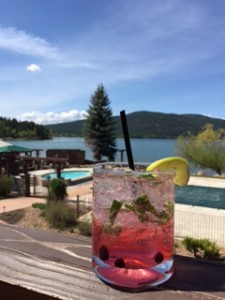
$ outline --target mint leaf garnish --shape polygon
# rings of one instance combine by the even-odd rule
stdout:
[[[105,223],[102,228],[102,229],[105,233],[119,236],[122,231],[122,226],[118,225],[117,224],[113,225],[110,223]]]
[[[121,225],[114,224],[116,217],[120,211],[124,210],[133,212],[138,218],[142,222],[149,222],[151,214],[155,216],[157,220],[153,221],[161,225],[167,223],[171,219],[173,215],[174,205],[172,201],[167,201],[164,205],[165,209],[161,210],[154,207],[147,195],[143,194],[144,195],[139,196],[131,201],[127,202],[122,201],[114,200],[109,210],[109,222],[104,225],[103,228],[104,232],[116,235],[118,235],[121,233],[122,229]]]
[[[139,206],[143,205],[147,205],[149,204],[149,200],[147,195],[142,195],[138,197],[133,201],[136,205],[141,205]]]
[[[156,180],[157,179],[157,175],[155,174],[141,174],[137,176],[140,178],[147,179],[153,180]]]
[[[149,213],[153,214],[158,220],[157,222],[160,224],[164,224],[165,223],[171,219],[173,215],[173,203],[169,201],[167,201],[165,205],[164,204],[165,210],[159,210],[154,207],[151,202],[147,195],[141,195],[132,201],[132,203],[126,203],[125,205],[126,209],[127,209],[135,213],[138,217],[141,222],[145,222],[149,221]]]
[[[164,207],[167,209],[165,210],[169,210],[167,211],[172,215],[174,212],[174,206],[173,202],[172,202],[168,200],[164,205]]]
[[[109,219],[111,224],[113,225],[116,217],[121,208],[123,204],[123,202],[115,200],[114,200],[109,210]]]

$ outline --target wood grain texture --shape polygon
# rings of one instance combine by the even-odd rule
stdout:
[[[85,299],[102,300],[108,299],[112,300],[117,299],[139,299],[143,300],[147,299],[156,300],[164,299],[169,300],[204,299],[225,299],[225,269],[224,264],[218,264],[179,257],[175,258],[176,272],[172,280],[160,287],[156,288],[140,293],[130,293],[114,289],[101,282],[95,275],[92,270],[91,263],[91,239],[72,235],[57,234],[39,230],[34,230],[7,225],[0,225],[0,300],[9,300],[32,299],[47,300],[53,298],[65,300]],[[29,293],[37,292],[32,297]]]

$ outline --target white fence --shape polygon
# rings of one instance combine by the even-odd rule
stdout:
[[[181,238],[185,238],[187,236],[194,238],[206,238],[216,243],[221,246],[225,246],[225,210],[215,209],[211,208],[194,206],[178,204],[175,204],[175,237]],[[90,211],[92,207],[92,199],[91,195],[84,195],[76,199],[75,203],[77,206],[78,213],[86,207]]]
[[[216,209],[186,205],[176,204],[175,207],[175,236],[183,238],[187,236],[195,238],[206,238],[217,243],[218,245],[225,246],[225,210]]]
[[[74,206],[76,210],[76,214],[77,218],[86,213],[92,210],[92,194],[86,194],[84,195],[78,195],[74,197],[67,200],[67,204],[68,203]]]
[[[206,238],[217,243],[217,244],[221,246],[225,246],[225,210],[202,207],[187,205],[179,204],[175,204],[175,237],[182,238],[188,236],[194,238]],[[77,209],[77,214],[80,215],[81,211],[85,211],[85,207],[87,211],[92,209],[92,194],[82,195],[83,196],[75,197],[71,202],[76,205]]]

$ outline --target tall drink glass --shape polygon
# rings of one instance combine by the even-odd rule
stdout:
[[[168,280],[173,275],[173,242],[174,216],[173,212],[174,202],[174,171],[152,172],[145,172],[147,164],[139,164],[135,166],[135,171],[129,169],[127,165],[122,163],[104,163],[94,165],[93,190],[93,237],[92,241],[93,255],[93,268],[97,276],[106,283],[112,286],[122,288],[129,290],[144,290],[162,283]]]

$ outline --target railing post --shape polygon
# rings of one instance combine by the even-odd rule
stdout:
[[[25,174],[25,196],[28,197],[30,196],[30,176],[27,172],[27,174]]]
[[[79,217],[80,212],[79,201],[79,195],[77,195],[77,220]]]
[[[36,196],[36,181],[37,179],[35,175],[33,177],[34,186],[33,184],[33,195]]]

